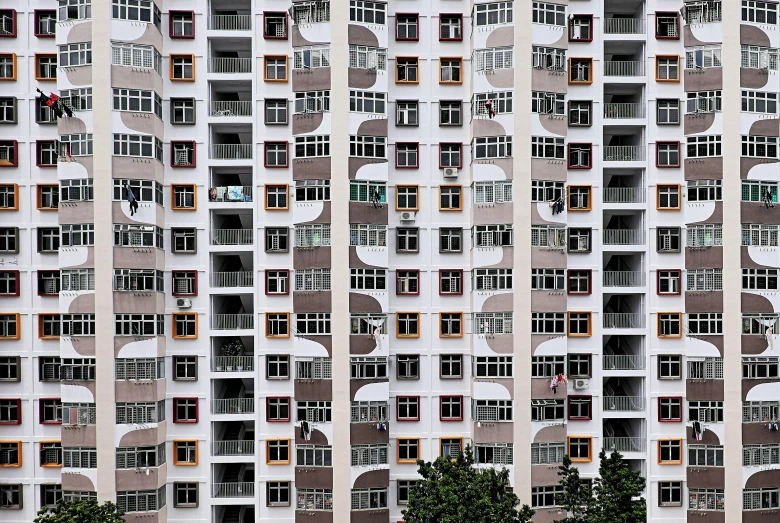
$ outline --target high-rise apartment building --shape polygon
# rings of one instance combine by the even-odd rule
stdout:
[[[586,479],[597,476],[599,449],[616,449],[647,478],[648,521],[759,523],[780,515],[779,362],[780,265],[778,3],[753,0],[574,0],[475,2],[460,0],[1,0],[0,10],[0,522],[31,522],[39,508],[65,497],[115,501],[131,521],[390,523],[399,521],[416,475],[415,460],[454,455],[470,443],[480,467],[507,466],[520,499],[536,508],[536,523],[559,520],[557,466],[568,453]],[[36,101],[36,89],[58,95],[74,114],[59,119]]]

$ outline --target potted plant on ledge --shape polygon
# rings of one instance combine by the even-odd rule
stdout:
[[[245,351],[244,346],[240,338],[232,338],[223,344],[220,351],[220,356],[227,357],[236,357],[243,356]],[[233,371],[233,361],[229,359],[226,362],[227,371]],[[244,365],[240,364],[236,366],[238,371],[242,371]]]

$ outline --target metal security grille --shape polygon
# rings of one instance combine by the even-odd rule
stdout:
[[[97,450],[93,448],[78,447],[70,448],[67,447],[63,449],[63,468],[97,468]]]
[[[386,246],[387,226],[382,225],[350,224],[350,235],[351,241],[350,245],[355,246]]]
[[[688,269],[687,274],[687,289],[701,291],[722,290],[723,286],[723,270],[719,268],[714,269]]]
[[[513,332],[513,316],[511,312],[506,312],[502,313],[474,313],[474,332],[480,334],[509,334]]]
[[[295,290],[315,291],[326,290],[331,290],[331,269],[297,269],[295,272]]]
[[[475,447],[475,459],[477,463],[500,465],[513,465],[513,444],[495,444],[491,445],[487,444],[477,444]],[[532,460],[533,458],[533,445],[532,447]]]
[[[561,463],[566,452],[565,445],[564,443],[533,443],[531,446],[531,464],[554,464]]]
[[[313,224],[315,225],[297,226],[295,228],[295,242],[296,247],[310,247],[331,246],[331,226],[328,224],[324,225],[320,224]]]
[[[724,379],[723,358],[705,358],[700,360],[689,358],[688,361],[688,379]]]
[[[757,444],[753,445],[743,445],[743,466],[754,466],[775,465],[780,464],[780,444]]]
[[[713,224],[709,225],[688,226],[687,230],[687,247],[698,247],[721,246],[723,245],[722,233],[722,224]]]
[[[62,291],[82,291],[95,290],[95,276],[94,269],[80,269],[78,270],[65,270],[61,271]]]
[[[351,405],[351,423],[386,421],[388,418],[388,402],[383,402],[353,401]]]
[[[298,358],[296,361],[296,378],[301,379],[332,379],[332,358]]]
[[[377,444],[375,445],[352,445],[351,450],[351,466],[360,466],[383,465],[388,464],[388,445],[384,444]]]

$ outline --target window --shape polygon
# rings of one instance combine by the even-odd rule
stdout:
[[[267,493],[267,506],[290,506],[290,482],[284,481],[266,481]]]
[[[115,314],[115,336],[160,336],[164,335],[164,315],[150,314]],[[91,318],[92,322],[92,331],[94,334],[94,313]],[[63,326],[65,328],[65,319],[63,319]],[[63,334],[66,330],[63,328]]]
[[[350,0],[350,15],[349,20],[353,22],[359,22],[369,24],[385,25],[386,21],[386,3],[382,3],[364,0]]]
[[[270,439],[266,441],[266,463],[269,465],[286,465],[290,463],[290,439]]]
[[[63,415],[62,417],[64,425],[74,426],[83,425],[96,425],[96,408],[94,403],[63,403],[62,408]]]
[[[565,367],[564,356],[532,356],[532,365],[531,376],[534,378],[549,378],[565,373]]]
[[[197,236],[196,229],[192,228],[172,228],[171,232],[173,245],[172,249],[174,253],[197,253]]]
[[[462,102],[458,101],[439,101],[439,126],[458,126],[462,125]]]
[[[569,112],[568,125],[571,127],[579,127],[590,126],[592,123],[591,112],[592,114],[592,102],[588,101],[571,101],[569,104]],[[587,166],[589,169],[591,164],[590,160],[590,156],[592,145],[590,144],[576,144],[579,149],[583,149],[585,145],[587,145],[587,162],[570,162],[570,168],[572,165],[582,167]],[[551,138],[546,138],[544,142],[550,142]],[[557,139],[552,139],[556,145],[558,144]],[[571,143],[570,145],[570,155],[572,152]],[[536,139],[541,141],[541,138]]]
[[[462,368],[462,355],[458,354],[444,354],[439,356],[439,376],[443,379],[448,379],[452,378],[459,379],[463,377]]]
[[[419,295],[419,270],[396,270],[396,295]]]
[[[472,145],[473,155],[474,159],[482,159],[507,158],[512,156],[512,136],[498,136],[496,137],[479,137],[475,138]]]
[[[0,54],[0,81],[16,81],[17,77],[17,59],[16,54],[7,53],[5,54]],[[60,48],[65,47],[69,47],[67,46],[60,46]],[[85,46],[90,44],[81,44]],[[76,46],[80,44],[72,44]]]
[[[289,270],[265,270],[265,295],[285,295],[289,294]],[[298,277],[298,272],[301,272],[300,277],[302,284],[300,289],[298,287],[296,283],[296,290],[303,290],[304,274],[300,271],[296,271],[296,282]],[[308,280],[313,282],[314,277],[313,273]],[[318,275],[322,276],[321,271]],[[308,289],[312,291],[316,289]]]
[[[333,507],[333,498],[332,489],[298,488],[296,488],[297,510],[303,510],[332,511]]]
[[[15,484],[11,485],[7,484],[0,484],[0,509],[4,509],[21,510],[23,506],[23,485],[19,484]]]
[[[396,144],[396,168],[407,169],[415,169],[419,167],[419,143],[400,143],[400,142]]]
[[[308,158],[325,157],[330,156],[330,135],[311,136],[295,136],[295,158]]]
[[[351,510],[370,510],[387,508],[387,488],[368,488],[364,489],[352,489],[351,494]]]
[[[461,41],[462,39],[463,18],[461,13],[453,14],[440,13],[439,16],[439,41]]]
[[[388,406],[387,402],[363,401],[353,401],[351,404],[351,423],[356,423],[365,422],[374,423],[377,421],[384,421],[388,420]]]
[[[655,35],[656,39],[672,39],[679,40],[680,36],[679,20],[677,12],[655,12],[655,18],[656,22]]]
[[[140,157],[156,159],[161,162],[163,161],[162,142],[157,138],[150,135],[113,134],[113,154],[117,156]],[[177,152],[172,143],[172,151]],[[190,160],[190,164],[194,166],[194,160]],[[179,159],[177,156],[176,160],[178,163]],[[178,164],[174,161],[174,165]]]
[[[462,186],[447,186],[441,185],[439,188],[439,211],[458,211],[462,210]]]
[[[287,40],[287,12],[264,12],[263,13],[264,26],[263,35],[265,39],[276,39]]]
[[[512,23],[513,14],[512,7],[512,2],[498,2],[500,3],[477,4],[474,6],[476,11],[476,23],[477,27],[486,26]]]
[[[173,325],[173,339],[184,338],[198,338],[198,317],[197,313],[172,313]]]
[[[678,355],[658,355],[658,379],[682,379],[682,356]]]
[[[691,136],[687,138],[687,158],[701,158],[721,156],[721,135],[715,135],[713,136]],[[765,137],[749,137],[757,140],[749,140],[750,143],[754,143],[759,146],[755,149],[751,146],[746,147],[746,140],[743,136],[743,156],[746,151],[761,153],[759,152],[763,151],[760,144],[765,143],[760,140]],[[771,152],[771,148],[766,150]],[[774,138],[775,142],[776,145],[776,138]]]
[[[741,108],[742,112],[747,112],[773,115],[777,114],[777,105],[778,93],[742,90],[742,103]]]
[[[419,396],[397,396],[396,399],[397,421],[420,421],[420,400]]]
[[[741,154],[743,157],[762,158],[769,158],[774,159],[778,158],[778,150],[777,145],[778,141],[778,137],[754,136],[742,136],[742,150]]]
[[[286,228],[265,228],[265,252],[289,252],[289,230]]]
[[[398,479],[397,482],[397,496],[396,500],[399,505],[405,505],[409,503],[409,499],[410,493],[417,481],[418,480],[402,480]]]
[[[771,70],[776,71],[778,68],[778,49],[749,45],[741,45],[741,67],[759,69],[766,71]]]
[[[657,199],[657,210],[680,210],[680,185],[656,185]]]
[[[331,401],[298,401],[297,404],[296,417],[296,421],[300,421],[304,420],[310,423],[331,423]]]
[[[21,380],[20,370],[21,364],[20,356],[12,356],[10,357],[0,357],[0,381],[6,381],[17,382]]]
[[[198,398],[173,398],[173,410],[174,416],[173,423],[198,423]]]
[[[295,47],[293,50],[293,70],[307,70],[325,67],[330,67],[330,49],[328,45],[318,45],[316,46],[311,46]]]
[[[367,69],[371,72],[382,71],[387,71],[387,49],[351,44],[349,46],[349,68]]]
[[[64,202],[92,201],[94,198],[93,179],[71,179],[69,180],[63,180],[60,182],[61,186],[59,193],[60,199]]]
[[[395,57],[395,83],[406,83],[415,84],[419,83],[419,70],[420,66],[418,57]]]
[[[16,10],[10,9],[2,9],[0,12],[0,37],[12,38],[16,38],[17,34],[17,15]]]
[[[540,137],[532,136],[531,139],[532,158],[553,159],[563,160],[565,156],[564,139],[562,138],[548,137]]]
[[[713,467],[724,467],[724,447],[721,445],[697,445],[688,445],[688,466]]]
[[[39,381],[60,381],[60,357],[38,357],[39,375]]]
[[[513,418],[512,413],[512,400],[478,400],[472,399],[472,411],[471,416],[473,421],[482,422],[511,422]]]
[[[741,21],[752,22],[762,24],[777,25],[777,13],[778,5],[775,3],[747,0],[742,0]]]
[[[57,76],[57,54],[47,55],[35,54],[35,79],[41,81],[49,81],[56,80]]]
[[[266,379],[290,379],[290,364],[288,355],[266,355]]]
[[[419,439],[397,438],[397,463],[409,463],[413,464],[420,458],[419,447],[420,443]]]
[[[568,283],[567,294],[591,294],[591,288],[592,270],[579,270],[569,269],[567,277]],[[561,274],[565,271],[562,269],[535,269],[538,271],[545,271],[545,278],[549,278],[548,273],[552,271],[555,272],[555,283],[558,284],[559,271]],[[562,285],[560,288],[556,287],[551,290],[563,290]]]
[[[721,54],[721,46],[707,45],[703,46],[686,47],[686,70],[699,70],[707,68],[718,67],[722,67]]]
[[[193,466],[198,464],[198,441],[194,440],[190,441],[174,440],[172,444],[174,455],[174,465],[181,466]]]
[[[264,55],[264,81],[269,82],[288,82],[287,67],[287,56],[280,56]]]
[[[533,2],[532,7],[532,22],[534,23],[557,26],[565,26],[566,6],[562,5],[538,2]]]
[[[742,375],[743,379],[778,379],[778,357],[742,357]]]
[[[289,327],[289,313],[266,313],[266,337],[272,337],[287,338],[290,336]]]
[[[570,58],[569,63],[569,84],[591,84],[593,81],[593,58]]]
[[[288,185],[265,185],[265,210],[286,210],[289,208],[288,197]]]
[[[723,379],[724,375],[723,364],[723,358],[718,357],[698,358],[688,357],[688,373],[687,377],[689,380],[704,379],[710,380],[713,379]]]
[[[9,314],[0,314],[0,340],[5,339],[7,340],[12,339],[19,339],[21,335],[20,322],[20,314],[16,313],[11,313]]]
[[[445,270],[441,269],[439,272],[439,295],[463,295],[463,270]]]
[[[350,286],[351,290],[386,290],[386,269],[350,269],[351,275],[351,282]]]
[[[295,291],[314,291],[331,290],[331,269],[299,269],[295,271]],[[281,292],[281,281],[278,288]]]
[[[698,421],[704,423],[722,423],[724,420],[724,401],[689,401],[688,408],[688,421]]]
[[[578,337],[579,336],[591,336],[591,312],[568,312],[568,336]]]
[[[681,270],[657,270],[657,294],[662,295],[666,294],[673,295],[679,295],[681,292],[681,286],[680,282],[681,278]]]
[[[296,445],[296,466],[332,467],[332,447],[324,445]],[[387,464],[386,457],[386,449],[385,451],[385,459],[383,464]],[[353,458],[354,456],[354,450],[355,446],[353,446]]]
[[[419,379],[420,375],[419,368],[420,370],[420,362],[419,355],[396,355],[397,369],[396,375],[397,379]]]
[[[198,356],[172,356],[172,362],[173,372],[174,374],[173,379],[176,381],[197,381],[198,373]]]
[[[439,231],[439,253],[455,252],[453,253],[462,252],[462,237],[463,233],[462,229],[456,228],[441,228]]]
[[[14,97],[4,97],[0,99],[0,124],[17,124],[17,99]]]
[[[350,90],[350,112],[386,115],[386,101],[387,97],[386,93],[363,91]]]
[[[680,68],[679,61],[679,56],[672,56],[656,55],[656,82],[680,82],[679,70]]]
[[[565,323],[565,313],[560,313],[550,312],[546,313],[540,312],[532,312],[531,334],[556,335],[565,335],[566,331]]]
[[[331,324],[330,313],[297,313],[295,320],[295,327],[297,331],[297,334],[306,336],[315,335],[327,335],[331,334]]]
[[[780,273],[777,269],[742,269],[742,286],[743,290],[778,290],[778,277]]]
[[[771,487],[767,488],[743,489],[743,510],[751,510],[774,509],[780,508],[780,488]]]
[[[117,503],[118,511],[124,513],[139,512],[156,511],[161,509],[166,506],[166,485],[164,485],[156,490],[122,491],[117,492]]]
[[[656,102],[656,113],[657,117],[656,122],[659,125],[678,125],[680,122],[680,104],[679,100],[663,99],[658,99]]]
[[[688,114],[705,113],[720,112],[722,103],[722,91],[718,90],[716,91],[707,91],[691,92],[687,93],[687,106],[686,110]],[[743,111],[745,110],[743,104]]]
[[[415,126],[419,125],[419,107],[417,101],[396,101],[396,126]]]
[[[170,70],[169,72],[171,81],[195,81],[195,60],[194,55],[170,55]]]
[[[591,248],[591,241],[592,229],[578,228],[570,228],[568,231],[568,241],[567,239],[568,252],[572,253],[581,252],[590,252]]]
[[[52,10],[34,10],[34,33],[37,38],[50,38],[55,36],[57,17],[56,11]]]
[[[193,39],[195,36],[194,13],[193,11],[169,11],[169,37],[175,39]]]
[[[4,441],[0,443],[0,468],[11,467],[15,468],[22,466],[22,443],[19,441]]]
[[[290,397],[268,397],[266,400],[266,420],[269,422],[286,422],[290,421]]]
[[[770,443],[768,444],[763,444],[743,445],[743,466],[751,466],[774,465],[780,464],[780,445],[776,443]]]
[[[569,152],[568,169],[590,169],[592,165],[592,144],[582,144],[568,143]]]
[[[707,224],[705,225],[699,225],[689,226],[687,230],[687,247],[702,247],[723,246],[722,228],[722,224]],[[745,236],[745,227],[743,224],[743,243],[745,238],[751,236]]]
[[[387,369],[388,363],[387,358],[381,357],[351,357],[351,379],[380,379],[387,378]]]
[[[463,421],[463,396],[440,396],[440,421]]]
[[[154,2],[150,0],[112,0],[112,18],[122,20],[137,22],[153,23],[161,31],[161,12]]]
[[[19,281],[19,271],[0,271],[0,296],[19,296],[20,292]]]
[[[548,92],[532,91],[532,113],[560,116],[565,115],[565,94]],[[490,114],[488,109],[492,109],[496,114],[500,114],[501,103],[497,103],[492,97],[503,93],[491,93],[491,103],[489,108],[485,107],[485,103],[487,99],[487,95],[475,95],[477,99],[471,103],[479,104],[474,114]],[[510,111],[511,113],[511,96],[510,98]],[[589,104],[587,101],[583,103]]]
[[[126,201],[128,196],[128,188],[132,190],[136,199],[140,202],[156,203],[161,206],[163,205],[163,188],[162,184],[148,180],[114,179],[113,186],[113,201]]]
[[[441,438],[439,443],[440,449],[440,456],[446,459],[449,459],[453,461],[457,459],[459,455],[463,452],[463,438]]]
[[[419,186],[406,186],[398,185],[396,188],[396,210],[419,210],[419,200],[418,196],[419,190]]]
[[[658,454],[659,452],[658,461],[659,465],[667,465],[682,464],[682,439],[671,439],[669,440],[658,440]]]
[[[462,84],[463,80],[463,59],[458,57],[439,57],[439,84]]]
[[[474,227],[472,234],[475,247],[484,247],[509,246],[513,245],[513,227],[510,225],[479,225]]]
[[[416,13],[408,13],[402,14],[400,13],[396,15],[396,40],[400,41],[405,40],[410,40],[415,41],[419,40],[419,15]]]
[[[284,168],[288,167],[288,142],[264,142],[265,153],[264,164],[265,168]]]
[[[721,0],[706,0],[694,2],[686,3],[683,13],[683,17],[688,24],[700,24],[716,22],[722,22]]]
[[[501,378],[513,376],[513,357],[509,356],[476,356],[473,360],[473,376],[476,378]]]
[[[21,399],[0,399],[0,425],[14,425],[21,424],[22,420],[22,406]]]
[[[161,70],[162,57],[155,47],[151,45],[130,44],[114,42],[111,47],[112,55],[112,65],[113,65],[155,70],[158,74],[162,74]],[[176,69],[172,55],[170,64],[171,74],[171,79],[173,79],[173,75]],[[180,58],[179,66],[184,58]],[[91,50],[89,60],[91,61]],[[62,62],[62,52],[60,58]]]
[[[330,246],[331,242],[331,229],[330,224],[313,224],[311,225],[298,225],[295,229],[295,247],[300,248],[310,248],[326,246]]]
[[[18,189],[18,185],[14,184],[9,185],[0,185],[0,210],[18,210],[19,206]]]
[[[463,337],[463,314],[459,312],[449,313],[451,312],[443,312],[439,314],[439,338],[458,337]]]
[[[658,331],[658,338],[671,337],[681,337],[681,313],[666,313],[660,312],[657,313]]]
[[[180,482],[173,482],[174,496],[174,507],[179,508],[196,508],[199,504],[199,484],[196,482],[190,482],[186,483]]]
[[[531,443],[531,464],[557,464],[562,462],[564,454],[566,453],[565,443]]]
[[[666,252],[680,252],[680,228],[657,228],[657,252],[661,253]]]
[[[717,269],[689,269],[687,272],[687,290],[695,290],[699,291],[712,290],[723,290],[723,270],[719,268]]]
[[[63,497],[62,490],[62,486],[59,484],[40,484],[40,498],[42,507],[53,507],[57,505]]]
[[[659,506],[682,506],[682,481],[658,481],[658,492]]]
[[[36,166],[41,167],[56,167],[57,165],[59,153],[57,143],[54,141],[36,141]],[[62,183],[65,183],[64,179]]]
[[[777,419],[780,411],[780,404],[776,401],[743,401],[743,423],[752,423],[765,422],[773,419]]]
[[[680,166],[680,146],[679,142],[656,142],[656,166],[659,168],[675,168]]]
[[[38,337],[41,339],[56,339],[60,337],[61,331],[61,324],[60,314],[47,314],[41,313],[38,317]]]
[[[658,407],[659,411],[658,416],[658,421],[663,422],[678,422],[682,421],[682,398],[678,397],[658,397]]]
[[[316,358],[308,358],[296,360],[295,364],[296,368],[296,379],[316,380],[327,379],[332,379],[332,358],[326,358],[318,357]]]
[[[537,422],[560,421],[564,421],[564,400],[536,400],[532,399],[531,412],[531,421]]]
[[[592,440],[590,437],[568,437],[568,454],[573,462],[592,462],[592,450],[591,446]]]

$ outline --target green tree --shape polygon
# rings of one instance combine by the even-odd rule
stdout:
[[[647,483],[640,471],[632,471],[622,455],[615,450],[608,456],[603,448],[600,453],[599,477],[594,479],[592,491],[587,483],[580,478],[578,469],[573,466],[569,457],[565,455],[563,463],[559,468],[560,483],[566,492],[558,497],[558,502],[567,512],[567,517],[557,522],[562,523],[645,523],[647,515],[646,499],[641,495]]]
[[[509,486],[509,471],[505,468],[498,470],[491,468],[477,469],[474,465],[474,458],[471,446],[467,447],[454,461],[440,457],[432,463],[418,460],[418,472],[421,477],[410,490],[408,508],[402,512],[405,522],[410,523],[529,523],[535,512],[527,505],[517,508],[520,503],[519,498]]]
[[[43,507],[39,511],[33,523],[124,523],[123,515],[112,502],[106,502],[101,505],[95,500],[67,501],[63,499],[56,506],[50,507]]]

